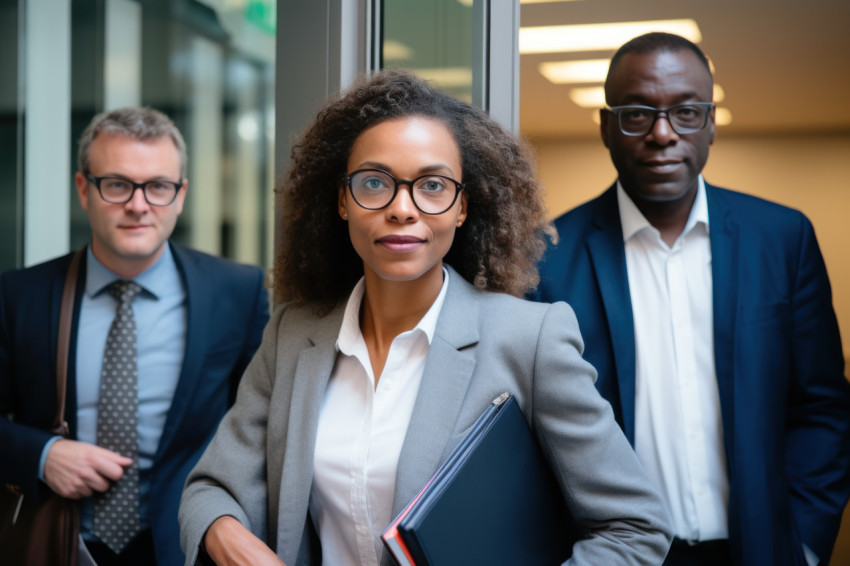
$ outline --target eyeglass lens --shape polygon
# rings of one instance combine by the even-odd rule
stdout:
[[[135,188],[134,184],[124,179],[118,178],[105,177],[100,179],[99,188],[102,197],[105,201],[116,204],[120,204],[128,202],[131,198]],[[165,206],[171,204],[176,196],[177,188],[173,183],[162,181],[149,181],[143,185],[142,189],[147,202],[152,205],[161,206]]]
[[[456,199],[458,191],[458,183],[450,178],[439,175],[428,175],[417,178],[411,181],[398,181],[387,172],[376,170],[362,170],[352,173],[349,177],[349,183],[354,199],[361,207],[374,210],[384,208],[391,203],[397,192],[396,187],[400,184],[407,185],[411,190],[411,196],[416,207],[421,211],[427,214],[439,214],[448,210],[453,204]]]
[[[624,133],[634,135],[643,135],[648,133],[652,128],[657,120],[660,113],[664,114],[675,132],[679,134],[695,133],[705,127],[711,105],[682,104],[665,109],[658,109],[640,106],[624,106],[618,108],[619,126]]]

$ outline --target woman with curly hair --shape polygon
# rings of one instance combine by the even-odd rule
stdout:
[[[537,283],[536,266],[550,228],[527,148],[482,111],[442,93],[406,71],[384,71],[361,81],[324,107],[293,150],[291,168],[282,185],[282,243],[275,264],[275,310],[259,350],[243,377],[236,402],[187,482],[180,509],[182,543],[190,564],[210,559],[219,564],[376,565],[385,559],[380,533],[437,470],[486,406],[503,391],[514,395],[558,481],[570,513],[585,536],[574,544],[570,564],[660,564],[670,543],[666,518],[609,406],[594,389],[595,370],[580,358],[583,346],[575,318],[567,304],[543,305],[517,299]]]

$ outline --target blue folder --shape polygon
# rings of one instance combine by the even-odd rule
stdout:
[[[401,566],[467,566],[471,564],[506,565],[557,565],[570,557],[573,543],[582,535],[570,515],[553,474],[513,397],[505,393],[493,401],[475,423],[468,434],[428,483],[384,532],[381,539]]]

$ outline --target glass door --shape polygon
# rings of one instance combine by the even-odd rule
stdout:
[[[290,153],[290,137],[304,129],[326,97],[346,88],[358,75],[386,67],[408,67],[451,93],[485,109],[510,130],[518,131],[518,60],[519,0],[504,1],[482,0],[434,0],[415,2],[408,0],[331,0],[324,2],[304,2],[300,0],[278,0],[276,119],[276,171],[278,176],[285,172]]]
[[[493,2],[489,0],[434,0],[427,2],[411,2],[407,0],[383,0],[378,18],[377,48],[380,68],[407,68],[449,93],[489,111],[495,118],[514,131],[517,127],[515,106],[518,80],[517,56],[518,2]]]

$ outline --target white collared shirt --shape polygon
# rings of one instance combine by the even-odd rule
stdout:
[[[661,238],[659,231],[652,227],[618,183],[617,189],[634,323],[636,353],[635,450],[650,479],[661,495],[672,521],[675,536],[688,540],[707,540],[728,538],[727,514],[729,487],[714,355],[711,256],[708,212],[704,182],[700,175],[697,195],[684,231],[670,248]]]
[[[398,461],[421,381],[427,355],[447,289],[449,274],[445,269],[442,289],[431,307],[415,328],[399,335],[393,340],[377,388],[367,347],[359,325],[359,314],[365,288],[363,278],[355,287],[348,301],[337,341],[338,356],[321,405],[314,459],[314,474],[310,500],[310,514],[321,540],[323,564],[329,566],[378,566],[383,546],[379,536],[390,522]]]

